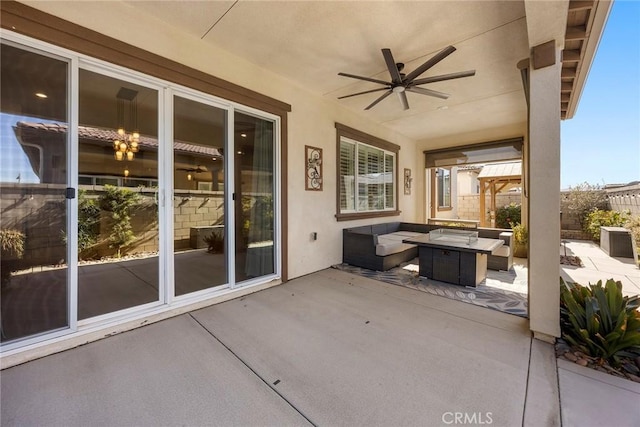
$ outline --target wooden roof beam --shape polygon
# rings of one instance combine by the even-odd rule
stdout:
[[[587,35],[586,34],[586,28],[583,24],[582,26],[567,27],[565,38],[565,41],[578,40],[582,40],[586,39]]]
[[[569,4],[568,10],[571,12],[575,11],[592,9],[594,5],[594,1],[593,0],[589,1],[571,0]]]
[[[561,71],[561,78],[575,78],[576,74],[576,69],[574,68],[563,68]]]
[[[573,83],[566,82],[562,82],[561,85],[561,92],[572,92],[573,88]]]
[[[579,62],[580,60],[580,50],[564,50],[562,56],[562,62],[564,63],[575,62]]]

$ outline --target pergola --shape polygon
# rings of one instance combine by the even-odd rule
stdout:
[[[486,207],[485,195],[488,189],[490,192],[490,226],[495,228],[496,198],[496,194],[505,188],[508,184],[520,184],[522,180],[522,164],[519,160],[518,162],[503,163],[486,165],[478,175],[480,186],[480,226],[487,226],[486,216],[484,214]]]

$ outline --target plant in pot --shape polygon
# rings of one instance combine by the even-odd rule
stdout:
[[[510,225],[512,229],[515,243],[514,254],[515,257],[526,258],[528,254],[528,232],[526,226],[522,224],[518,223],[515,224],[511,221]]]

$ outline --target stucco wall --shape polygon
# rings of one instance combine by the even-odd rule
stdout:
[[[109,3],[108,9],[102,2],[83,2],[80,8],[76,2],[27,2],[26,4],[62,18],[191,67],[290,104],[293,108],[288,118],[288,175],[289,219],[288,224],[289,264],[289,278],[308,274],[342,261],[342,228],[390,220],[416,220],[422,216],[421,206],[424,183],[421,174],[416,173],[424,164],[416,154],[414,141],[375,123],[340,106],[336,99],[313,94],[297,84],[223,50],[204,42],[194,35],[188,35],[150,16],[133,13],[124,2]],[[336,194],[336,140],[335,121],[344,124],[401,146],[398,165],[400,179],[404,168],[412,169],[414,179],[412,195],[404,196],[401,184],[398,199],[401,215],[382,219],[337,222],[335,218]],[[323,169],[324,180],[322,192],[304,191],[304,148],[305,144],[322,148],[324,157]],[[312,232],[318,232],[318,238],[315,242],[310,237]]]

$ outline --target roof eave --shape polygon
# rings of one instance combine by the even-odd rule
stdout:
[[[591,25],[591,29],[587,38],[582,61],[581,70],[576,76],[571,98],[568,105],[565,119],[571,119],[575,114],[595,56],[605,28],[612,5],[612,0],[601,0],[595,2],[593,8],[593,20]]]

